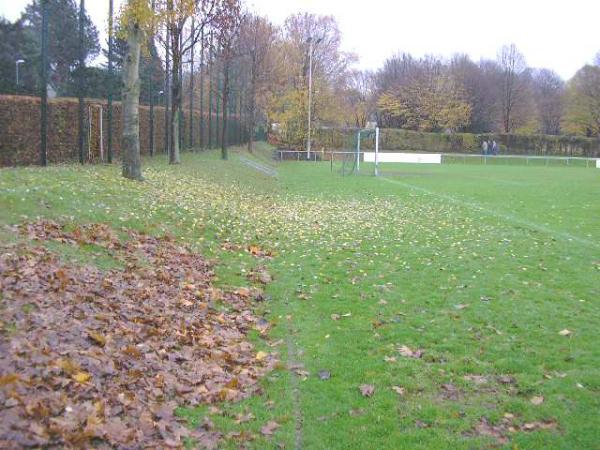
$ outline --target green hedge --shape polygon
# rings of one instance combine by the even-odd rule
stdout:
[[[448,153],[465,153],[480,154],[483,140],[496,140],[500,147],[500,154],[516,154],[589,157],[600,157],[600,140],[582,137],[539,135],[496,134],[440,133],[428,133],[397,129],[381,129],[380,136],[380,149],[384,151],[392,151]],[[315,137],[315,148],[351,150],[356,148],[356,131],[351,131],[328,129],[317,130]],[[373,150],[375,140],[371,137],[361,139],[361,149],[366,150]]]

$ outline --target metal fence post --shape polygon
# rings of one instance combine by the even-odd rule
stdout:
[[[47,166],[48,161],[47,144],[48,103],[47,98],[48,72],[48,36],[49,32],[48,23],[49,18],[48,5],[49,0],[42,0],[42,21],[41,44],[41,62],[40,79],[41,77],[40,95],[41,99],[40,104],[40,130],[41,134],[40,139],[40,166]]]

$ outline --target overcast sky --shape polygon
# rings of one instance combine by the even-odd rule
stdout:
[[[592,61],[594,56],[600,49],[600,1],[596,0],[422,0],[415,1],[387,0],[247,0],[248,8],[268,16],[274,23],[281,24],[288,15],[298,12],[307,12],[332,15],[336,17],[343,35],[343,50],[355,52],[359,57],[359,67],[367,69],[378,69],[386,58],[399,51],[409,52],[416,56],[431,54],[448,57],[457,52],[467,53],[476,61],[482,57],[495,58],[499,48],[505,43],[515,43],[525,56],[530,67],[550,67],[567,80],[583,65]],[[108,0],[87,0],[86,7],[99,30],[105,35]],[[0,0],[0,14],[11,20],[17,18],[29,0]],[[115,4],[120,4],[122,0],[115,0]]]

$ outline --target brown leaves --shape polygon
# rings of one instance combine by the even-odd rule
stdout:
[[[531,432],[539,430],[549,430],[556,429],[558,425],[556,421],[552,420],[537,421],[520,424],[515,422],[515,415],[510,413],[505,413],[499,422],[494,424],[485,417],[481,417],[472,430],[468,435],[487,436],[494,438],[498,444],[507,444],[509,440],[507,435],[518,432]]]
[[[101,334],[97,332],[92,331],[88,331],[88,336],[93,342],[102,347],[106,346],[106,337]]]
[[[247,251],[253,256],[260,258],[270,258],[273,256],[272,252],[263,249],[256,245],[250,245],[247,247]]]
[[[19,227],[20,232],[32,241],[52,240],[67,245],[93,244],[107,250],[126,263],[127,270],[102,271],[94,267],[68,265],[43,247],[14,246],[3,250],[0,256],[0,283],[3,295],[3,322],[13,324],[14,331],[0,334],[0,443],[10,440],[14,446],[99,447],[152,448],[181,447],[184,438],[193,438],[206,447],[216,448],[220,434],[208,429],[188,430],[173,414],[176,405],[245,399],[257,389],[256,382],[276,364],[275,355],[257,352],[246,338],[247,332],[256,326],[266,333],[268,326],[254,317],[250,306],[256,292],[223,293],[211,286],[213,274],[208,263],[199,256],[165,238],[160,239],[130,232],[126,242],[119,241],[116,233],[103,225],[86,225],[69,232],[54,222],[41,221]],[[217,300],[223,302],[218,311],[211,305]]]
[[[262,434],[266,436],[272,436],[274,433],[280,426],[279,424],[273,421],[270,421],[261,428],[261,434]]]
[[[398,348],[399,352],[402,356],[412,358],[418,359],[422,357],[425,351],[421,349],[413,350],[407,346],[403,345]]]
[[[544,397],[542,396],[535,396],[531,398],[530,401],[533,405],[541,405],[544,401]]]
[[[263,284],[267,284],[272,283],[273,279],[269,272],[268,272],[264,266],[259,266],[249,272],[247,277],[252,281]]]
[[[451,383],[441,384],[441,395],[442,399],[447,400],[457,401],[461,395],[460,391],[458,389],[454,384]]]
[[[392,386],[392,388],[391,389],[396,393],[401,396],[404,396],[405,394],[405,388],[398,386]]]
[[[375,391],[375,386],[373,385],[367,384],[363,384],[359,386],[359,390],[362,396],[367,397],[371,397],[373,396]]]

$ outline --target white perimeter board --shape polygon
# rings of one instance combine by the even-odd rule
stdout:
[[[409,163],[432,164],[441,164],[442,160],[442,154],[432,154],[424,153],[426,154],[414,153],[378,153],[378,162],[383,163],[389,162],[390,163]],[[375,152],[364,152],[364,162],[375,162]]]

